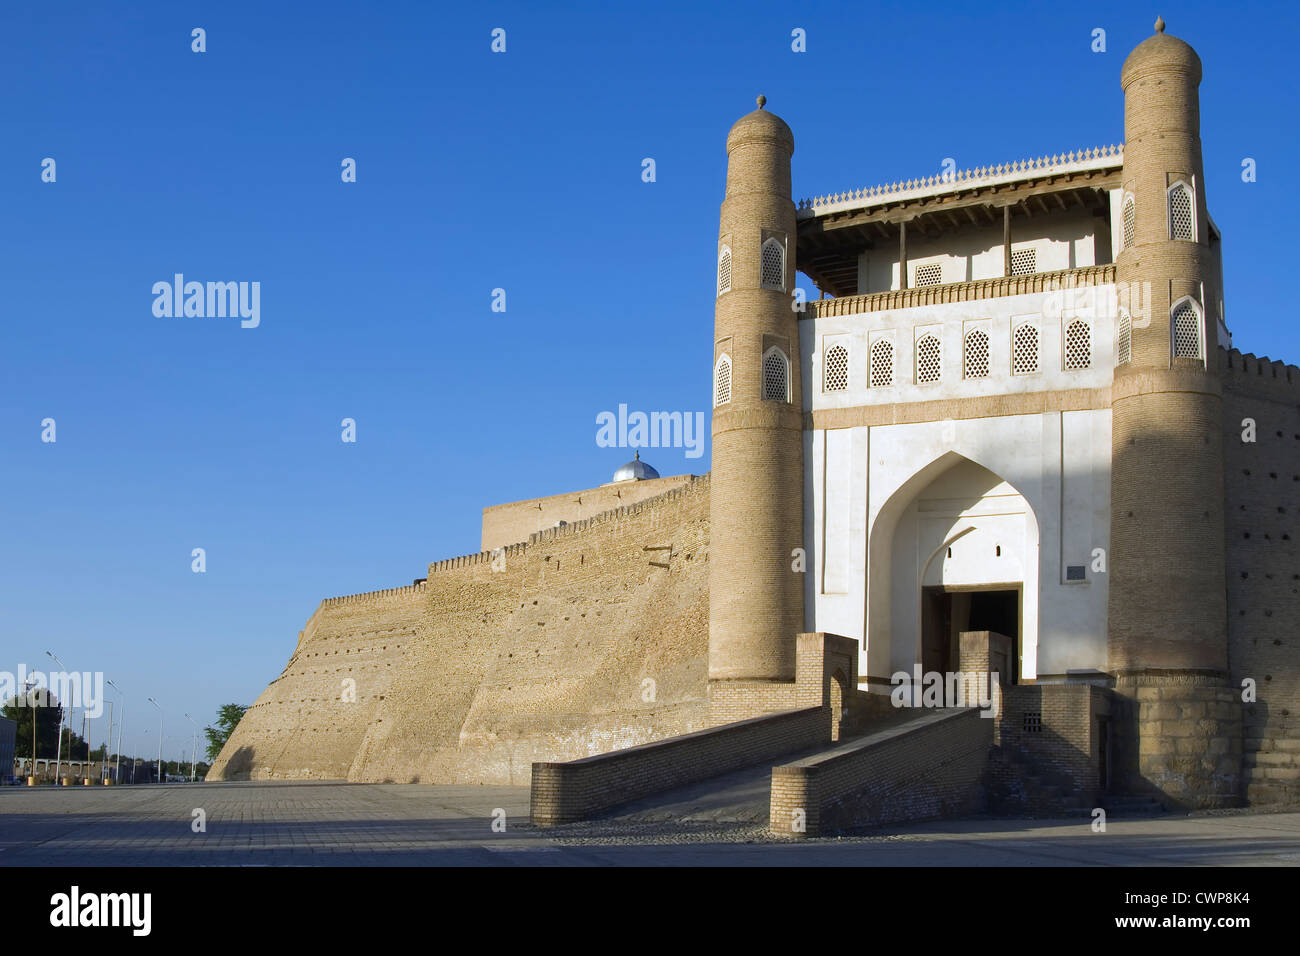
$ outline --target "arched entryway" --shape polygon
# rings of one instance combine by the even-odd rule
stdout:
[[[1011,680],[1020,677],[1025,649],[1036,647],[1038,627],[1038,524],[1030,505],[1017,489],[989,469],[956,453],[948,453],[918,471],[896,491],[881,509],[870,533],[868,549],[868,644],[872,673],[911,672],[918,663],[924,671],[958,670],[957,637],[962,631],[993,630],[1013,638],[1017,649]]]

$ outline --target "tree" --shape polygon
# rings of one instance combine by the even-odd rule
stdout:
[[[219,708],[215,727],[206,727],[204,732],[208,740],[206,755],[210,760],[215,761],[232,733],[248,709],[249,705],[227,704]]]
[[[26,758],[32,757],[33,718],[36,726],[36,747],[38,759],[55,758],[58,751],[58,727],[65,714],[57,698],[45,689],[33,689],[20,700],[18,696],[10,698],[0,708],[0,715],[17,723],[15,746],[15,756]],[[84,757],[85,741],[64,725],[62,756],[68,760],[75,746],[79,755]]]

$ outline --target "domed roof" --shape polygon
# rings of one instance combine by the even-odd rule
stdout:
[[[643,462],[639,458],[639,451],[637,451],[633,460],[620,467],[614,474],[612,481],[616,482],[632,480],[640,480],[655,479],[661,477],[656,469]]]
[[[1129,54],[1122,67],[1121,84],[1126,88],[1137,76],[1145,73],[1174,71],[1188,74],[1193,83],[1199,83],[1202,77],[1201,61],[1192,47],[1183,40],[1164,33],[1165,24],[1162,18],[1158,18],[1155,25],[1156,32],[1140,44]]]
[[[766,98],[761,95],[758,99],[758,109],[740,118],[733,126],[727,138],[727,148],[728,152],[743,143],[766,142],[773,142],[783,145],[792,153],[794,148],[793,134],[789,127],[780,117],[764,110]]]

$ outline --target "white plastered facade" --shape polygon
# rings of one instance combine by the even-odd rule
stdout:
[[[1079,410],[805,430],[806,629],[850,636],[860,641],[862,680],[885,681],[898,670],[910,671],[920,658],[921,588],[938,584],[952,590],[1015,587],[1020,591],[1020,679],[1057,677],[1105,667],[1106,659],[1107,579],[1104,560],[1109,539],[1110,407],[1086,407]],[[1048,391],[1094,389],[1103,395],[1114,375],[1115,286],[1070,290],[805,320],[800,325],[805,410],[818,411]],[[1012,374],[1012,343],[1015,330],[1024,322],[1036,325],[1039,354],[1036,372]],[[893,385],[870,387],[869,345],[887,334],[895,343]],[[1066,369],[1065,330],[1080,318],[1088,324],[1091,352],[1088,369]],[[820,358],[838,343],[849,350],[848,388],[825,391]],[[927,334],[941,339],[942,371],[938,382],[919,384],[916,345]],[[962,343],[975,327],[988,334],[988,375],[966,377]]]

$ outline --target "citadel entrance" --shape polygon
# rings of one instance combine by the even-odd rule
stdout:
[[[993,631],[1011,638],[1017,659],[1011,663],[1004,678],[1009,683],[1017,683],[1019,667],[1022,587],[1017,583],[979,588],[961,587],[927,586],[923,588],[921,632],[921,662],[923,671],[951,672],[962,669],[959,657],[959,634],[968,631]]]
[[[995,631],[1011,639],[1013,649],[1006,667],[1008,683],[1034,672],[1038,625],[1038,524],[1029,503],[1012,484],[980,464],[950,451],[913,474],[884,503],[871,530],[868,548],[868,667],[878,674],[909,672],[919,664],[924,672],[959,670],[959,634],[968,631]]]

